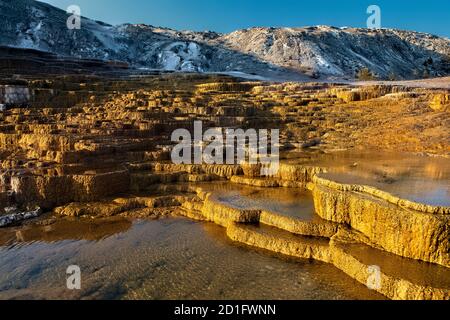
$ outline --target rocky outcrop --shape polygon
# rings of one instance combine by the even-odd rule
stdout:
[[[242,169],[243,176],[233,175],[230,180],[231,182],[241,184],[262,187],[278,187],[301,188],[306,188],[307,184],[312,181],[312,178],[319,173],[323,172],[325,168],[304,165],[300,165],[284,163],[283,162],[277,165],[276,174],[270,177],[265,177],[262,171],[262,164],[252,164],[244,163],[240,165]]]
[[[344,185],[321,178],[314,178],[315,186],[312,191],[317,214],[327,220],[345,224],[367,236],[373,244],[398,255],[439,264],[450,267],[450,228],[450,216],[443,214],[448,212],[449,207],[413,206],[413,203],[406,200],[396,201],[396,205],[390,204],[395,201],[385,201],[387,199],[392,200],[393,196],[370,187]],[[409,203],[409,207],[402,204]]]
[[[389,95],[389,97],[399,97],[397,95],[409,90],[407,88],[399,86],[377,85],[371,86],[366,86],[358,88],[333,88],[329,90],[330,94],[335,95],[339,99],[347,103],[357,101],[363,101],[378,98],[384,96]],[[405,98],[406,96],[402,96]]]
[[[29,211],[21,212],[15,212],[0,216],[0,228],[3,227],[9,226],[16,223],[26,220],[30,219],[35,218],[42,214],[42,210],[38,207],[37,209]],[[19,210],[15,210],[13,211],[17,211]]]
[[[200,216],[202,220],[213,222],[225,227],[233,223],[255,223],[259,221],[261,213],[261,210],[255,209],[242,209],[231,207],[223,203],[215,196],[209,193],[205,193],[200,189],[196,192],[199,194],[199,198],[203,200],[203,203],[192,206],[187,205],[182,208],[187,209],[194,209],[195,216]]]
[[[198,165],[180,164],[180,165],[169,163],[155,163],[151,165],[152,169],[156,172],[185,172],[191,174],[201,174],[214,175],[218,177],[225,178],[229,178],[232,176],[237,175],[242,173],[242,169],[240,165],[219,165],[221,164],[214,165],[206,164]]]
[[[0,86],[0,104],[9,105],[18,105],[22,104],[27,103],[30,101],[31,97],[29,88],[25,86],[17,86],[3,85],[5,86]]]
[[[430,108],[434,110],[435,111],[444,111],[449,110],[450,106],[450,94],[442,93],[438,94],[436,94],[432,96],[430,103]]]
[[[107,201],[106,200],[99,202],[73,202],[68,205],[56,208],[54,212],[59,215],[73,217],[92,217],[96,218],[117,216],[119,215],[129,217],[158,217],[172,213],[183,203],[192,200],[193,196],[183,195],[175,196],[134,197],[118,198]]]
[[[370,186],[360,185],[355,185],[343,184],[339,183],[316,176],[312,180],[315,185],[328,187],[332,189],[346,192],[346,191],[366,194],[383,200],[400,207],[420,212],[441,215],[446,215],[450,214],[450,207],[428,205],[412,201],[398,197],[389,193]]]
[[[51,209],[56,206],[72,202],[76,202],[80,201],[85,202],[98,200],[108,196],[122,193],[129,191],[130,179],[128,170],[119,170],[105,173],[97,173],[81,175],[47,176],[23,175],[13,176],[11,180],[12,191],[14,192],[16,200],[20,203],[25,203],[29,205],[38,205],[45,209]]]

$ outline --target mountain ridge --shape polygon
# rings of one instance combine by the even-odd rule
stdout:
[[[66,26],[68,14],[64,11],[48,4],[30,0],[0,0],[0,45],[37,49],[74,57],[124,61],[137,68],[155,69],[194,72],[240,72],[270,78],[279,76],[293,79],[305,77],[339,79],[353,79],[361,69],[367,69],[376,78],[412,79],[427,76],[445,76],[450,74],[450,39],[426,33],[393,29],[383,29],[341,28],[326,26],[287,28],[255,27],[224,34],[211,31],[199,32],[186,30],[182,31],[142,24],[122,24],[116,26],[82,17],[81,30],[69,30]]]

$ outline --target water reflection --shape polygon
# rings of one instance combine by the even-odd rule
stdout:
[[[309,191],[295,188],[261,188],[224,182],[209,183],[197,184],[205,191],[213,193],[218,201],[225,203],[230,206],[241,209],[260,209],[270,211],[278,214],[297,218],[303,220],[312,220],[319,217],[315,213],[314,204],[312,195]]]
[[[450,160],[442,157],[433,157],[404,153],[368,151],[344,151],[329,154],[308,152],[288,155],[287,163],[299,163],[327,167],[329,172],[323,176],[342,183],[370,185],[403,198],[426,204],[444,206],[450,206]]]
[[[226,236],[223,228],[209,223],[200,223],[181,218],[168,218],[149,221],[134,221],[131,226],[124,221],[113,221],[110,226],[103,229],[99,226],[75,220],[53,224],[50,230],[43,226],[20,228],[13,230],[0,230],[2,244],[0,251],[0,299],[225,299],[377,299],[383,297],[364,287],[329,264],[287,258],[252,249],[232,243]],[[73,264],[79,265],[82,272],[82,291],[71,291],[66,288],[66,268]]]
[[[83,240],[98,241],[119,233],[126,232],[132,225],[131,221],[121,218],[87,220],[73,219],[65,218],[67,219],[58,219],[53,222],[47,224],[45,223],[28,225],[21,227],[2,229],[0,232],[0,246],[4,246],[13,244],[39,241],[40,242],[56,242],[64,240]]]

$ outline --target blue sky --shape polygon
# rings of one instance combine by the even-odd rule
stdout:
[[[367,18],[366,10],[369,5],[375,4],[380,6],[382,14],[382,27],[403,29],[427,32],[443,36],[450,37],[450,0],[430,0],[426,1],[410,0],[344,0],[338,1],[326,0],[176,0],[46,0],[42,1],[64,9],[73,4],[79,5],[84,16],[113,24],[128,23],[142,23],[179,29],[187,29],[199,31],[210,30],[221,32],[228,32],[238,29],[256,26],[292,27],[314,25],[325,25],[365,27]]]

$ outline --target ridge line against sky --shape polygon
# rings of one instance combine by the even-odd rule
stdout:
[[[115,25],[125,23],[141,23],[181,30],[203,31],[207,30],[226,33],[251,27],[296,27],[320,25],[359,27],[365,27],[368,16],[366,12],[368,6],[374,4],[380,6],[382,15],[382,27],[424,32],[450,38],[450,0],[432,0],[426,1],[408,0],[344,0],[340,1],[324,0],[305,1],[299,0],[148,0],[39,0],[65,10],[70,5],[79,5],[83,16]]]

